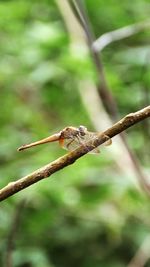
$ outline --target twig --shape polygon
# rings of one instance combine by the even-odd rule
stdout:
[[[96,137],[86,143],[75,150],[61,157],[45,166],[26,176],[22,178],[17,181],[9,183],[9,184],[0,190],[0,201],[1,201],[33,184],[45,178],[50,176],[54,173],[63,168],[75,162],[78,158],[82,157],[82,156],[100,145],[106,141],[107,141],[108,137],[112,138],[133,125],[145,119],[146,118],[150,117],[150,106],[145,107],[145,108],[138,111],[134,113],[131,113],[126,116],[111,127],[102,133],[98,133]]]
[[[137,23],[127,26],[121,28],[110,32],[108,32],[100,36],[97,40],[93,42],[92,49],[97,52],[99,52],[101,51],[107,46],[111,43],[131,36],[138,33],[139,32],[145,30],[146,28],[150,28],[150,20],[146,20],[148,21],[145,21]]]
[[[6,252],[5,267],[13,267],[13,263],[12,254],[15,247],[16,238],[18,231],[20,225],[22,212],[24,207],[26,203],[26,200],[24,199],[17,205],[14,216],[10,230],[8,236],[7,244],[6,248]]]
[[[150,68],[150,51],[147,52],[145,56],[145,62],[141,70],[141,74],[139,78],[139,79],[141,82],[141,106],[145,106],[149,105],[150,101],[150,94],[149,87],[149,83],[147,83],[145,77],[149,74]],[[150,125],[149,121],[143,121],[142,125],[140,126],[142,127],[145,140],[147,143],[147,147],[146,145],[144,152],[147,157],[148,162],[150,158],[150,148],[149,150],[150,144]]]
[[[91,29],[88,17],[86,13],[86,11],[83,4],[80,0],[72,0],[74,7],[78,16],[77,18],[80,18],[79,22],[80,22],[82,26],[86,36],[87,42],[95,68],[96,71],[99,79],[98,84],[98,91],[106,109],[108,112],[111,118],[116,119],[117,117],[118,112],[117,111],[117,106],[114,98],[109,88],[105,74],[104,68],[101,57],[101,54],[97,51],[92,48],[94,40],[94,35]]]

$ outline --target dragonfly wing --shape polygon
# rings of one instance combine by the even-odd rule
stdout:
[[[91,154],[99,154],[100,153],[100,149],[98,147],[94,149],[91,151],[87,153]]]
[[[106,146],[108,146],[112,144],[112,139],[111,138],[107,136],[108,138],[108,140],[103,144]]]
[[[67,150],[69,151],[73,151],[74,150],[80,146],[85,144],[88,141],[92,139],[95,135],[94,133],[88,132],[86,135],[81,138],[81,137],[76,138],[64,139],[62,141],[60,140],[59,142],[61,146],[62,147]],[[98,147],[96,148],[95,148],[91,151],[87,153],[91,154],[95,154],[100,153],[100,151]]]
[[[79,146],[84,145],[84,142],[80,143],[79,144],[78,140],[69,140],[69,143],[68,140],[65,140],[64,143],[63,148],[69,151],[72,151],[79,147]],[[98,147],[96,148],[95,148],[91,151],[87,152],[90,154],[96,154],[100,153],[100,151]]]
[[[84,138],[84,143],[89,141],[96,137],[97,134],[93,132],[87,132]],[[100,151],[99,147],[97,147],[93,149],[93,150],[87,153],[91,154],[96,154],[100,153]]]
[[[62,139],[64,140],[59,142],[61,146],[62,147],[67,150],[70,151],[72,151],[79,147],[81,145],[78,140],[75,139],[77,138],[71,138],[67,139]]]
[[[60,139],[59,142],[61,146],[62,147],[67,150],[70,151],[72,151],[79,147],[81,145],[83,145],[90,140],[91,140],[97,136],[97,134],[93,132],[87,132],[84,136],[80,137],[80,136],[72,138],[64,139]],[[100,153],[100,151],[99,147],[94,148],[92,151],[87,152],[90,154],[96,154]],[[108,140],[105,143],[105,145],[110,145],[112,141],[111,140],[108,136]]]
[[[86,142],[90,140],[91,140],[97,136],[97,133],[93,132],[87,132],[85,136],[85,141],[83,142]],[[107,139],[104,144],[104,146],[108,146],[112,144],[112,139],[108,136],[106,134]],[[89,153],[91,154],[100,153],[100,151],[99,147],[97,147],[90,152]]]

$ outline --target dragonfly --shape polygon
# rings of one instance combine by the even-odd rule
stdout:
[[[62,130],[57,133],[53,134],[48,137],[32,143],[23,145],[16,150],[21,151],[32,147],[35,146],[47,143],[52,142],[58,141],[60,146],[65,149],[69,151],[72,151],[79,147],[79,146],[84,145],[89,141],[93,139],[98,136],[98,133],[96,132],[92,132],[88,131],[86,127],[81,125],[82,126],[76,127],[71,127],[73,126],[66,127]],[[98,147],[97,147],[88,153],[97,154],[95,153],[100,153],[100,151]],[[110,145],[112,142],[110,137],[106,136],[107,142],[106,140],[105,145]]]

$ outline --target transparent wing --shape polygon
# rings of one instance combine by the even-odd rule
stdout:
[[[77,138],[72,138],[74,139],[69,138],[71,139],[65,139],[64,141],[63,148],[67,150],[72,151],[79,147],[81,144]]]
[[[69,151],[73,151],[74,150],[80,146],[85,144],[88,141],[92,139],[96,136],[96,134],[91,132],[87,132],[84,136],[80,137],[80,136],[72,138],[66,139],[62,139],[64,140],[60,142],[60,145],[65,149]],[[91,154],[100,153],[100,152],[99,148],[97,148],[93,149],[93,150],[89,152]]]
[[[60,141],[60,145],[65,149],[69,151],[72,151],[79,147],[81,145],[83,145],[90,140],[94,139],[97,135],[97,133],[91,132],[86,131],[88,132],[83,136],[77,136],[72,138],[64,139]],[[100,153],[99,147],[96,148],[89,152],[89,154],[95,154]],[[105,141],[104,145],[107,146],[111,145],[112,141],[108,136],[106,136],[107,138],[106,143]]]

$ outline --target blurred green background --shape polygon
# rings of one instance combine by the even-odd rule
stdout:
[[[150,223],[150,201],[145,192],[139,190],[124,173],[118,170],[115,163],[121,159],[109,154],[109,148],[103,148],[100,155],[86,155],[72,165],[54,174],[50,179],[46,179],[20,192],[1,203],[0,210],[0,266],[31,267],[72,267],[76,266],[85,267],[114,267],[133,266],[129,265],[140,247],[146,242],[146,251],[150,251],[150,241],[148,242]],[[67,153],[56,144],[48,144],[20,153],[16,151],[21,144],[32,142],[56,132],[69,125],[76,126],[85,125],[91,130],[96,130],[85,106],[78,89],[81,80],[91,79],[93,83],[97,85],[97,75],[90,54],[83,51],[78,48],[74,54],[70,48],[71,38],[56,1],[41,0],[10,0],[0,2],[0,101],[0,136],[1,140],[0,159],[1,172],[0,183],[1,188],[10,182],[18,179]],[[118,117],[120,118],[147,105],[149,101],[150,72],[150,30],[146,29],[130,37],[111,44],[101,52],[107,80],[118,107]],[[86,0],[85,3],[91,26],[96,38],[105,33],[131,24],[140,22],[148,19],[150,12],[150,0],[121,1],[117,0],[101,1]],[[149,125],[146,121],[132,127],[127,133],[127,139],[131,149],[136,154],[143,173],[150,175],[150,156]],[[150,266],[150,261],[148,256],[144,264],[139,266]],[[112,147],[117,147],[117,142],[114,138]],[[103,121],[104,117],[100,117],[98,121]]]

